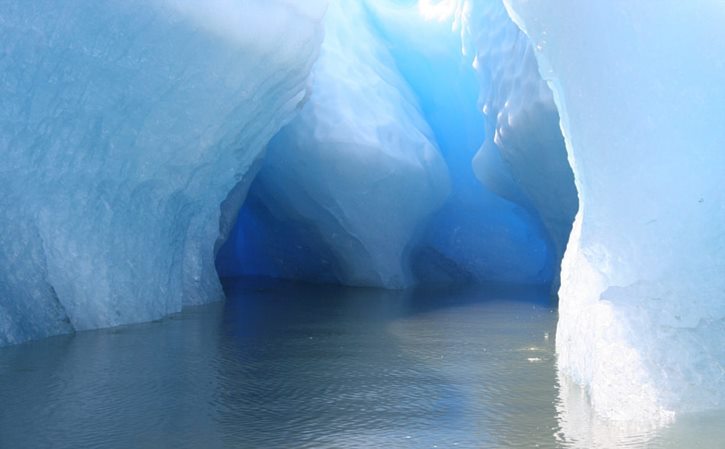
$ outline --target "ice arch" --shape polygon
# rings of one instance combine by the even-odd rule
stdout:
[[[518,44],[485,68],[502,72],[502,76],[477,79],[471,59],[461,56],[461,37],[451,33],[450,24],[429,22],[414,6],[378,1],[334,1],[327,17],[327,34],[320,60],[315,68],[313,92],[299,117],[275,138],[230,240],[221,251],[218,266],[221,274],[252,274],[371,286],[404,287],[419,282],[484,282],[549,283],[555,278],[576,205],[576,196],[550,91],[539,76],[527,39],[512,22],[500,3],[490,22],[507,31],[490,46]],[[506,112],[520,123],[507,129],[510,145],[495,149],[499,162],[490,173],[510,179],[509,189],[477,180],[471,163],[484,140],[486,128],[500,128],[493,117],[484,121],[481,103],[494,100],[478,100],[480,88],[503,93],[496,101],[516,100],[516,105]],[[537,158],[537,171],[526,173],[526,158]],[[532,85],[537,95],[530,102],[522,85]],[[525,82],[511,86],[522,73]],[[444,187],[445,171],[451,187]],[[516,69],[506,71],[509,60]]]

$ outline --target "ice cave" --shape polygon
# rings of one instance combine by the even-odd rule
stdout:
[[[725,400],[725,8],[722,1],[438,0],[106,0],[96,1],[0,0],[0,385],[0,447],[152,447],[724,447]],[[181,411],[197,402],[207,404],[196,413]]]

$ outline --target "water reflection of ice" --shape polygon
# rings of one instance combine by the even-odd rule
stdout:
[[[653,421],[639,422],[607,420],[597,415],[592,408],[586,391],[560,371],[557,375],[558,397],[556,404],[558,427],[556,434],[557,443],[562,447],[576,449],[663,448],[721,448],[725,447],[725,411],[717,411],[679,416],[669,422]]]
[[[617,448],[642,447],[654,437],[660,426],[656,423],[642,423],[612,422],[599,417],[592,409],[586,391],[564,374],[558,373],[557,377],[558,387],[558,400],[556,404],[557,416],[560,428],[556,436],[558,441],[566,447],[587,449],[602,448]]]
[[[584,392],[556,374],[554,343],[555,310],[521,291],[510,297],[490,289],[466,292],[398,292],[275,284],[228,287],[229,302],[192,309],[161,322],[85,333],[0,349],[0,448],[146,448],[173,447],[181,449],[274,448],[426,448],[545,448],[549,449],[670,448],[723,449],[725,412],[682,416],[669,426],[654,428],[607,423],[594,416]]]

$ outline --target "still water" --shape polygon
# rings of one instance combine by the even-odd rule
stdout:
[[[593,416],[581,391],[556,376],[554,349],[556,314],[545,291],[488,287],[476,290],[393,292],[249,281],[227,282],[227,302],[192,309],[160,322],[78,334],[0,349],[0,448],[133,448],[140,449],[179,448],[596,448],[623,447],[684,448],[725,448],[724,413],[683,417],[667,428],[651,429],[605,423]]]

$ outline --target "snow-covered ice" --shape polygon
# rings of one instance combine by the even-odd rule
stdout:
[[[481,85],[490,90],[501,90],[479,79],[469,60],[461,54],[461,38],[451,33],[450,24],[427,21],[417,8],[385,1],[334,1],[327,17],[327,32],[321,57],[316,66],[312,93],[300,116],[275,138],[230,240],[221,250],[218,267],[222,275],[251,274],[368,286],[403,287],[417,283],[495,281],[534,284],[552,281],[574,213],[562,218],[558,201],[541,210],[523,194],[515,199],[476,179],[472,165],[485,136],[486,126],[479,101]],[[519,134],[539,145],[528,156],[541,154],[536,163],[543,170],[549,153],[569,170],[551,94],[543,107],[527,113],[534,116]],[[571,174],[560,181],[547,170],[525,188],[547,201],[559,194],[548,185],[566,185],[570,198],[556,198],[569,205],[576,202]],[[533,57],[526,55],[530,78],[548,92],[548,88],[539,77]],[[520,41],[527,42],[499,5],[499,16]],[[547,129],[537,135],[535,126],[539,109],[545,109]],[[551,217],[559,218],[566,225],[551,232]],[[502,163],[500,176],[510,176],[511,168]]]

